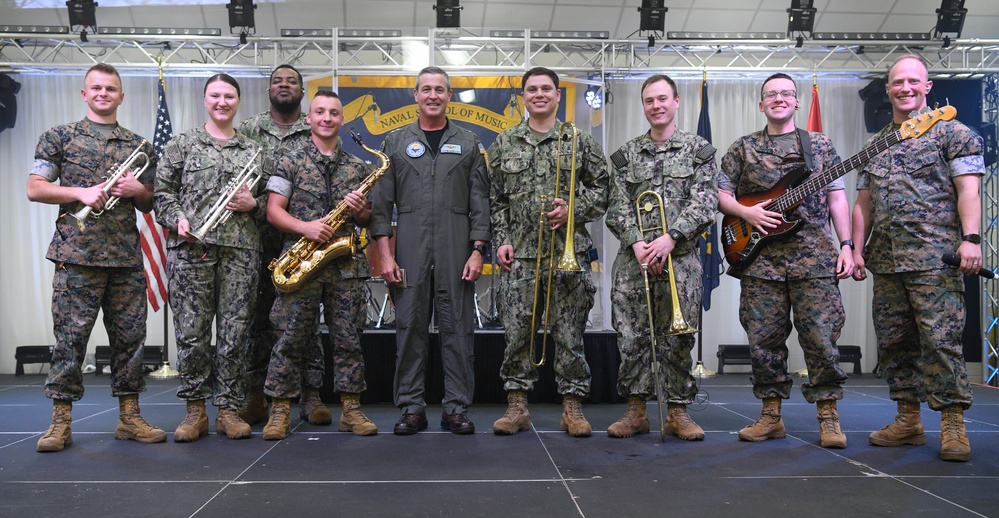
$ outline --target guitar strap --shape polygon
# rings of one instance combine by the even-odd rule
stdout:
[[[814,160],[814,156],[812,152],[810,137],[808,131],[797,127],[797,134],[806,165],[810,171],[815,171]]]

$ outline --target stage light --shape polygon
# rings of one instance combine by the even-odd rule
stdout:
[[[256,5],[250,0],[231,0],[227,6],[230,30],[233,34],[238,29],[241,44],[246,44],[248,34],[255,34],[254,12]]]
[[[0,25],[0,32],[5,33],[41,34],[69,34],[69,28],[64,26],[46,26],[24,25]]]
[[[890,33],[883,32],[857,33],[838,33],[816,32],[812,34],[812,39],[818,41],[828,41],[832,40],[839,41],[930,41],[930,33],[904,33],[900,32]]]
[[[98,33],[102,35],[139,36],[153,35],[158,36],[221,36],[221,29],[217,28],[171,28],[149,27],[100,27]]]
[[[6,129],[15,127],[17,112],[17,104],[15,95],[20,91],[21,84],[13,79],[9,75],[0,73],[0,134]]]
[[[661,36],[664,31],[665,17],[665,13],[669,10],[664,5],[664,0],[642,0],[642,6],[637,10],[640,14],[640,27],[639,31],[652,31],[648,36],[648,45],[650,48],[655,46],[656,37]]]
[[[941,7],[935,10],[937,14],[937,22],[934,31],[934,37],[938,37],[944,33],[954,33],[958,39],[960,37],[968,10],[964,8],[964,0],[942,0]],[[944,49],[950,45],[950,40],[949,36],[944,36]]]
[[[68,0],[66,3],[68,9],[70,30],[74,30],[74,28],[82,28],[80,33],[81,41],[87,42],[87,29],[90,28],[96,31],[97,26],[95,9],[98,4],[93,0]]]
[[[436,12],[437,28],[460,28],[460,11],[464,8],[459,5],[459,0],[437,0],[436,4],[433,8]]]
[[[783,40],[787,37],[782,33],[752,32],[721,32],[699,31],[695,32],[691,31],[671,31],[667,33],[667,39],[676,40]]]
[[[817,9],[813,7],[813,0],[792,0],[791,7],[787,9],[788,15],[788,19],[787,36],[790,37],[795,33],[806,33],[811,37],[814,25],[814,20]],[[799,48],[802,44],[803,36],[799,34],[797,41],[797,45]]]
[[[531,30],[529,34],[532,39],[609,39],[610,35],[609,31],[571,30],[560,31],[538,30]],[[525,30],[509,30],[491,30],[489,34],[491,38],[525,38]]]
[[[603,96],[598,86],[594,85],[590,85],[587,90],[584,96],[585,101],[590,108],[596,110],[603,107]]]

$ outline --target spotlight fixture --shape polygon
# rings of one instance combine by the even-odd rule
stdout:
[[[788,19],[787,36],[790,37],[795,33],[799,33],[796,41],[797,47],[801,47],[803,43],[803,33],[808,33],[808,37],[811,38],[814,25],[814,20],[817,9],[813,7],[814,0],[792,0],[791,7],[787,9]]]
[[[87,36],[87,28],[96,32],[97,28],[95,9],[98,4],[93,0],[68,0],[66,3],[68,9],[70,30],[73,31],[77,28],[81,28],[80,37],[83,42],[88,41]]]
[[[247,36],[255,33],[254,11],[256,7],[252,0],[230,0],[227,6],[230,29],[231,33],[236,33],[237,28],[240,36],[240,44],[247,44]]]
[[[648,37],[649,41],[649,47],[653,47],[657,36],[661,37],[662,33],[664,32],[665,14],[668,10],[664,5],[664,0],[642,0],[642,6],[637,10],[640,14],[640,27],[639,31],[652,31]]]
[[[935,10],[937,14],[937,22],[934,31],[934,38],[938,37],[944,33],[954,33],[958,39],[960,37],[968,10],[964,8],[965,0],[942,0],[941,7]],[[950,43],[950,36],[944,36],[944,48],[949,47]]]
[[[587,89],[584,96],[585,101],[590,108],[594,110],[602,108],[604,103],[603,95],[600,87],[591,84]]]
[[[460,11],[464,8],[459,5],[459,0],[436,0],[436,5],[433,7],[436,12],[436,24],[437,28],[460,28]]]

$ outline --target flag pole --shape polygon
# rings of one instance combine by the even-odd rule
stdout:
[[[179,372],[170,365],[168,349],[169,339],[169,304],[164,303],[163,308],[164,325],[163,344],[161,358],[163,365],[157,370],[149,374],[150,377],[160,379],[170,379],[179,377]],[[159,83],[163,87],[164,97],[165,95],[165,86],[163,80],[163,62],[164,58],[160,55],[156,59],[158,66]]]
[[[694,377],[703,378],[709,378],[715,376],[717,373],[709,369],[703,364],[703,331],[704,327],[703,323],[704,305],[703,307],[704,291],[702,285],[701,299],[698,304],[698,308],[699,314],[698,318],[697,349],[697,361],[691,373]],[[707,72],[705,68],[702,72],[702,82],[700,92],[700,102],[701,114],[698,121],[698,126],[699,134],[702,129],[702,116],[706,117],[704,106],[705,100],[705,89],[707,78]],[[700,135],[709,141],[711,140],[709,127],[706,123],[704,129],[709,135]],[[698,239],[704,239],[703,235]],[[705,119],[703,122],[708,123]]]

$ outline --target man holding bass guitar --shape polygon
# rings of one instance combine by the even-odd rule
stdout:
[[[844,449],[846,440],[839,423],[835,402],[843,397],[842,385],[848,377],[840,367],[836,342],[846,319],[837,280],[851,277],[854,267],[849,206],[842,179],[837,179],[802,200],[792,213],[802,224],[795,234],[771,241],[757,250],[755,258],[734,264],[727,273],[741,280],[740,319],[751,343],[753,394],[764,401],[760,419],[739,431],[739,439],[754,442],[786,437],[780,412],[782,399],[789,399],[792,382],[786,367],[788,352],[786,341],[792,330],[791,311],[808,370],[808,381],[801,385],[806,401],[817,404],[821,446]],[[721,160],[722,174],[719,179],[719,208],[722,213],[738,218],[764,236],[776,229],[786,215],[772,210],[770,201],[782,193],[768,191],[796,169],[807,166],[815,177],[841,162],[828,136],[797,129],[793,119],[799,104],[793,78],[780,72],[764,80],[759,107],[768,120],[764,129],[738,139]],[[830,219],[838,240],[831,234]]]

